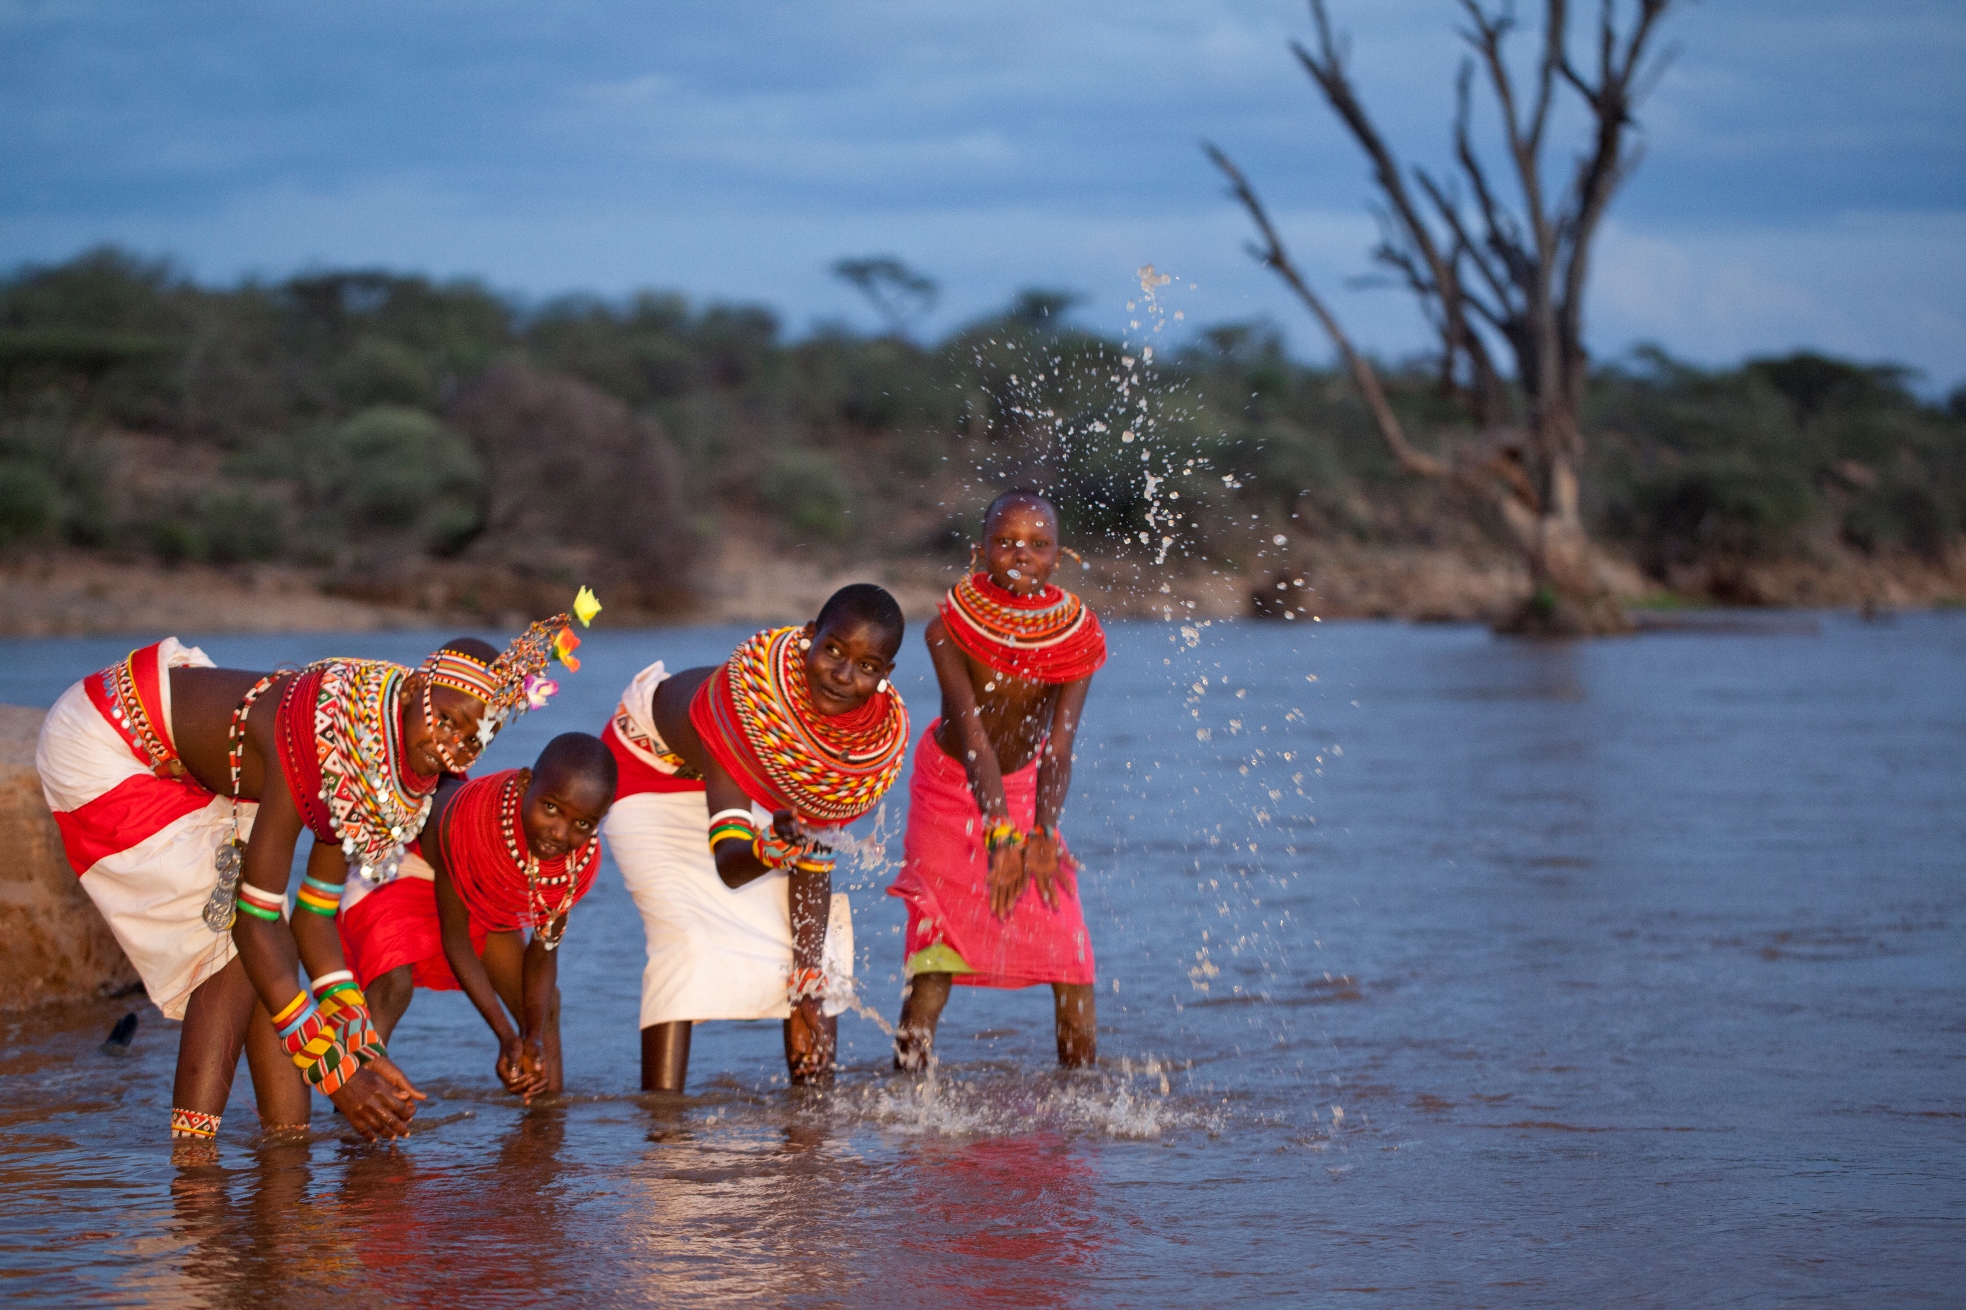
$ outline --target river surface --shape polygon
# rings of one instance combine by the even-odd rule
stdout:
[[[1597,1305],[1961,1303],[1966,1277],[1966,614],[1870,623],[1832,614],[1763,631],[1530,645],[1471,628],[1364,624],[1118,624],[1093,692],[1067,821],[1099,961],[1100,1068],[1071,1076],[1054,1070],[1048,993],[958,990],[944,1019],[940,1067],[927,1079],[892,1074],[886,1037],[868,1019],[842,1019],[842,1074],[830,1095],[787,1090],[776,1023],[700,1027],[687,1098],[636,1095],[641,926],[612,867],[574,915],[563,956],[569,1095],[525,1110],[495,1090],[491,1037],[460,995],[419,993],[391,1048],[431,1097],[409,1141],[387,1148],[345,1139],[320,1100],[311,1144],[260,1145],[243,1067],[214,1163],[174,1168],[165,1136],[177,1029],[146,1007],[130,1058],[107,1059],[96,1046],[137,997],[7,1026],[0,1075],[0,1294],[60,1304],[507,1304],[1074,1305]],[[487,766],[523,764],[553,732],[598,728],[633,670],[660,656],[674,668],[721,659],[744,631],[710,628],[591,635],[559,701],[498,740]],[[866,1000],[891,1019],[897,1007],[902,904],[882,894],[891,870],[847,866]],[[129,646],[125,641],[0,642],[0,700],[40,705]],[[258,668],[339,653],[415,660],[445,634],[206,638],[219,663]],[[935,712],[926,658],[913,631],[898,679],[920,729]],[[877,827],[897,856],[905,781]]]

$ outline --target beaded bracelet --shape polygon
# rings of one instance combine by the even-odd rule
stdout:
[[[808,999],[823,999],[826,994],[826,979],[823,969],[816,967],[794,969],[788,984],[788,1001],[795,1006]]]
[[[986,847],[993,854],[1000,849],[1022,846],[1026,839],[1022,830],[1008,820],[1002,820],[992,823],[986,834]]]
[[[336,1033],[341,1045],[363,1065],[388,1054],[375,1026],[364,995],[346,970],[324,976],[315,987],[321,1013]]]
[[[337,1030],[322,1014],[308,994],[303,990],[273,1020],[284,1048],[309,1085],[329,1096],[340,1089],[359,1067],[359,1063],[341,1044]]]
[[[337,914],[345,884],[329,883],[304,875],[301,888],[297,895],[297,907],[331,919]]]
[[[279,922],[285,902],[284,894],[268,892],[241,880],[238,890],[239,898],[238,909],[249,916],[270,922]]]
[[[757,829],[748,809],[733,808],[720,811],[710,817],[708,839],[713,854],[721,843],[728,841],[740,841],[748,846],[753,844],[757,836]]]

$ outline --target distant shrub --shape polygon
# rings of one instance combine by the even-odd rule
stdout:
[[[407,535],[426,548],[441,554],[457,551],[476,534],[483,520],[484,472],[468,441],[425,412],[398,406],[374,406],[329,430],[312,451],[306,481],[313,498],[333,514],[356,540],[378,532]]]
[[[792,538],[821,542],[839,542],[853,531],[853,489],[837,461],[825,451],[787,447],[770,454],[757,478],[758,495],[768,510]]]
[[[23,461],[0,458],[0,546],[45,538],[52,534],[60,518],[60,487],[45,469]]]

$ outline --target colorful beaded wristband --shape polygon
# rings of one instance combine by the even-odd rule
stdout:
[[[986,832],[986,848],[992,853],[1004,848],[1021,846],[1026,842],[1025,833],[1015,825],[1006,820],[993,823]]]
[[[296,896],[298,907],[325,917],[334,917],[337,913],[345,884],[329,883],[303,875],[302,886]]]

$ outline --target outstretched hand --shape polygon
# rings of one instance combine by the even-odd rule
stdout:
[[[1008,919],[1024,890],[1028,877],[1025,845],[1001,846],[990,854],[990,870],[987,887],[991,911],[999,919]]]
[[[347,1080],[330,1098],[355,1129],[370,1141],[407,1136],[417,1102],[427,1099],[387,1057],[377,1056]]]

